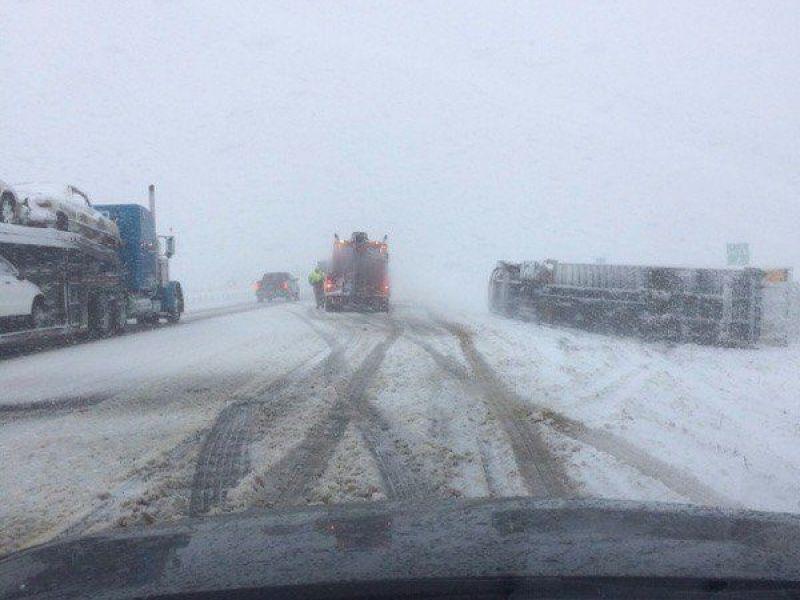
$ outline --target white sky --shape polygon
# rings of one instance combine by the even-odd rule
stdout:
[[[230,280],[249,283],[263,270],[295,269],[300,275],[328,251],[333,231],[347,236],[355,228],[390,237],[396,290],[482,304],[487,273],[498,258],[592,260],[721,265],[726,241],[749,241],[758,264],[800,265],[800,5],[796,2],[322,2],[0,2],[0,180],[71,182],[87,190],[97,202],[145,201],[148,182],[158,185],[160,229],[173,228],[180,241],[173,272],[188,287],[214,287]]]

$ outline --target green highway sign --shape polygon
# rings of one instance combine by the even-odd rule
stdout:
[[[728,243],[726,247],[727,261],[728,266],[748,266],[750,263],[750,252],[748,243]]]

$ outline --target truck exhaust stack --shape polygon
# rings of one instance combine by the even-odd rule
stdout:
[[[151,214],[154,225],[156,225],[156,219],[155,196],[155,188],[154,184],[150,184],[148,188],[149,210]]]

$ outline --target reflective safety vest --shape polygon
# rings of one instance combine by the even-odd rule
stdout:
[[[325,278],[325,275],[323,271],[319,269],[314,269],[308,277],[308,280],[311,285],[317,285],[323,283]]]

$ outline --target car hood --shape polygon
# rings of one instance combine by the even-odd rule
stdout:
[[[795,515],[709,509],[675,505],[583,500],[556,501],[523,498],[415,503],[371,503],[247,513],[187,520],[171,525],[64,540],[21,551],[0,561],[0,598],[54,597],[63,598],[85,597],[126,598],[162,594],[323,584],[496,577],[627,577],[800,581],[800,517]]]

